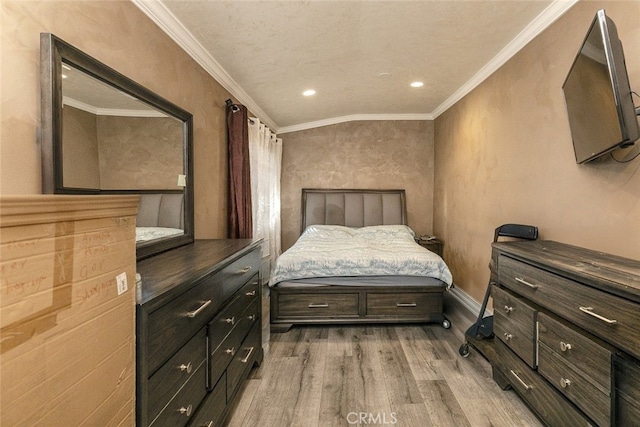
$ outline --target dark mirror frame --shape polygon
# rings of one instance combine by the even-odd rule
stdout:
[[[186,185],[184,189],[184,234],[138,245],[136,249],[136,256],[139,260],[176,247],[194,242],[193,137],[193,115],[177,106],[50,33],[41,33],[40,39],[41,47],[41,135],[42,161],[42,190],[44,194],[129,194],[134,195],[158,191],[140,190],[99,190],[68,188],[63,186],[62,150],[62,62],[66,63],[111,86],[138,99],[156,109],[183,122],[183,156]]]

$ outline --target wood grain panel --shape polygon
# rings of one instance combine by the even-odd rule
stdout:
[[[529,404],[548,425],[559,426],[586,426],[590,424],[588,420],[567,401],[562,398],[561,394],[533,371],[513,353],[500,341],[494,340],[497,356],[494,363],[515,390],[525,398]]]
[[[615,387],[616,391],[615,410],[615,425],[623,426],[632,425],[640,419],[640,362],[627,357],[617,356],[615,359]]]
[[[523,325],[521,329],[521,325],[511,322],[500,313],[495,311],[494,318],[494,332],[496,336],[526,362],[531,368],[535,368],[537,363],[535,352],[535,340],[530,333],[530,329],[529,325]]]
[[[503,255],[499,259],[498,267],[500,283],[571,322],[579,324],[587,331],[617,347],[627,350],[632,354],[640,355],[640,336],[637,332],[640,328],[640,313],[637,303],[619,298],[613,295],[579,283]],[[585,310],[602,317],[602,319],[589,314],[585,312]],[[607,320],[615,322],[609,324]]]
[[[538,325],[539,341],[556,354],[582,373],[582,375],[599,388],[603,392],[609,395],[611,387],[611,370],[612,354],[611,350],[599,344],[575,330],[553,319],[544,313],[540,313],[538,317]]]
[[[605,390],[593,385],[590,381],[586,379],[579,367],[573,365],[569,363],[543,344],[539,344],[539,372],[564,395],[580,408],[600,426],[610,425],[611,404],[610,393],[609,389]]]
[[[197,334],[184,346],[160,369],[149,379],[149,404],[148,408],[149,414],[148,416],[151,421],[159,414],[166,404],[178,391],[194,373],[195,369],[205,361],[206,357],[206,352],[205,339],[206,331],[204,328]]]
[[[401,318],[405,317],[420,318],[429,318],[433,312],[437,313],[442,311],[442,293],[421,293],[417,292],[413,293],[406,292],[398,293],[388,293],[380,294],[371,292],[367,294],[367,316],[375,316],[394,317]]]
[[[287,294],[279,296],[278,312],[280,316],[301,317],[312,317],[316,318],[329,317],[353,317],[358,315],[358,293],[343,293],[321,294],[305,294],[291,295]]]

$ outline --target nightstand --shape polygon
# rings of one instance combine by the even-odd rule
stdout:
[[[416,237],[415,240],[419,245],[437,254],[441,257],[443,257],[443,242],[440,240],[435,238],[427,240]]]

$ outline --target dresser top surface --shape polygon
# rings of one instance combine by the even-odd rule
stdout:
[[[191,244],[167,251],[137,263],[137,272],[141,277],[142,282],[137,294],[137,304],[142,305],[151,302],[157,303],[159,299],[172,298],[174,293],[183,292],[202,278],[216,271],[220,270],[233,261],[259,247],[261,241],[256,241],[249,239],[216,239],[214,240],[197,240]]]
[[[492,247],[500,253],[596,288],[640,303],[640,261],[552,241],[537,240],[535,241],[519,241],[494,243]]]

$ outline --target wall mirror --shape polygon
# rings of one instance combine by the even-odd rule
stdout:
[[[136,231],[136,251],[138,260],[194,241],[193,157],[192,115],[111,68],[49,33],[41,33],[42,193],[68,194],[124,194],[141,195]]]

